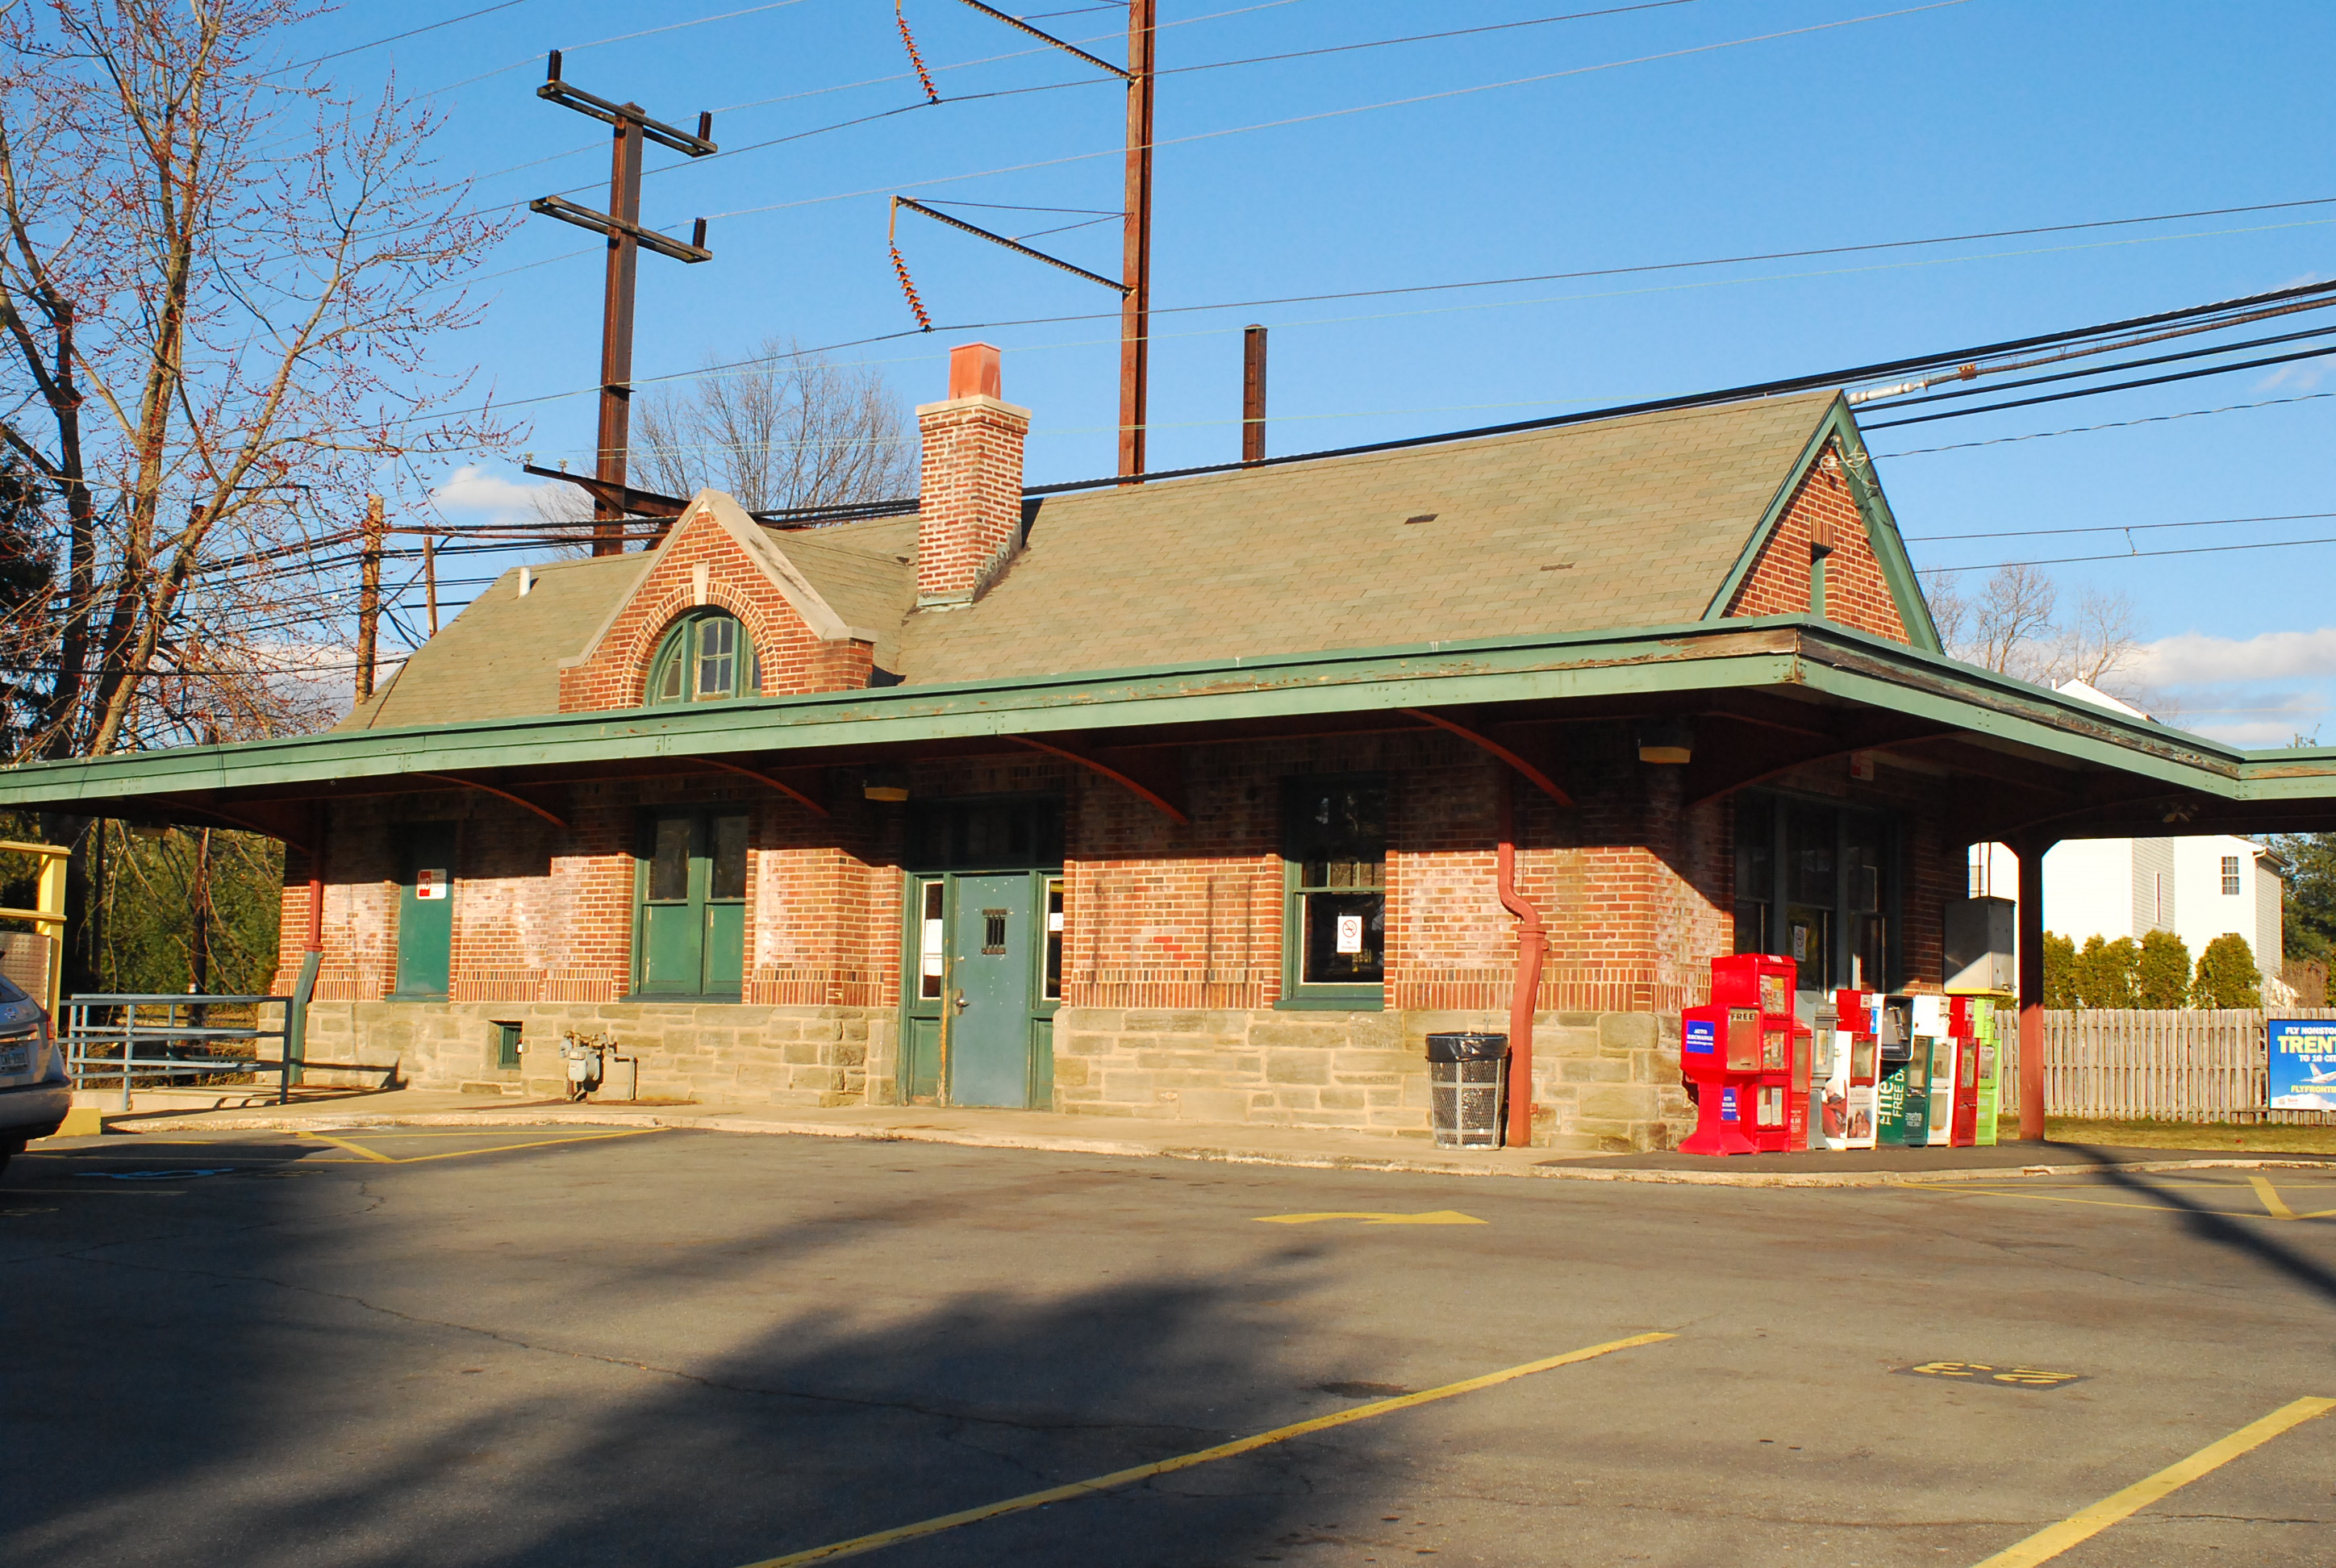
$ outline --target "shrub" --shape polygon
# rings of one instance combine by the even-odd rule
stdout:
[[[2148,931],[2141,940],[2137,971],[2137,989],[2140,1008],[2157,1009],[2183,1008],[2188,1001],[2191,974],[2191,958],[2185,943],[2174,931],[2160,929]]]
[[[2200,956],[2192,989],[2193,1005],[2202,1008],[2254,1009],[2262,1008],[2261,976],[2249,943],[2236,932],[2229,932],[2213,939]]]

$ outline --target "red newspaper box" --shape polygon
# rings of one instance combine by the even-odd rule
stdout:
[[[1795,1058],[1802,1057],[1800,1132],[1806,1146],[1807,1110],[1806,1047],[1796,1048],[1793,996],[1795,967],[1791,961],[1757,953],[1714,959],[1711,1004],[1685,1010],[1682,1016],[1682,1076],[1694,1086],[1698,1112],[1697,1130],[1679,1144],[1682,1152],[1702,1154],[1732,1154],[1791,1147]]]
[[[1981,1045],[1970,1022],[1960,1023],[1961,1032],[1955,1037],[1956,1057],[1951,1130],[1951,1144],[1958,1148],[1976,1145],[1979,1097],[1979,1073]],[[1967,1010],[1958,1008],[1959,1018],[1968,1020]]]
[[[1679,1146],[1682,1153],[1723,1155],[1754,1153],[1757,1145],[1748,1135],[1753,1115],[1752,1087],[1758,1080],[1760,1016],[1756,1008],[1715,1004],[1686,1009],[1682,1016],[1681,1076],[1693,1086],[1698,1106],[1698,1127]]]

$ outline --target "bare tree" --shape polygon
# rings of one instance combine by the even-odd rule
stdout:
[[[2029,565],[2010,565],[1997,569],[1975,591],[1966,591],[1954,573],[1932,573],[1925,582],[1926,597],[1949,657],[2047,687],[2078,678],[2113,696],[2137,702],[2143,694],[2125,673],[2141,649],[2138,609],[2127,593],[2086,589],[2064,616],[2060,590],[2049,577]]]
[[[636,401],[634,460],[645,487],[684,497],[709,485],[730,492],[748,511],[891,499],[913,493],[917,481],[917,446],[897,398],[875,367],[838,365],[789,340],[767,339],[752,363],[740,368],[719,368],[709,355],[706,369],[686,392],[657,392]]]
[[[326,596],[340,584],[319,549],[345,539],[365,493],[395,459],[500,445],[506,433],[484,415],[449,415],[466,378],[431,375],[423,359],[433,338],[475,317],[456,285],[503,229],[469,210],[467,185],[437,178],[423,155],[437,119],[389,90],[362,104],[260,68],[281,30],[313,13],[301,0],[18,0],[0,15],[0,441],[63,502],[63,588],[42,606],[54,628],[54,671],[33,751],[53,755],[280,729],[308,722],[300,678],[318,646],[341,643]]]

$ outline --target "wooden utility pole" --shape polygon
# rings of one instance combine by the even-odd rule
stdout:
[[[377,495],[369,495],[362,531],[360,593],[355,666],[355,698],[360,704],[372,697],[375,687],[377,635],[381,609],[381,588],[384,538],[386,530],[383,499]]]
[[[1265,427],[1267,388],[1267,355],[1268,328],[1254,323],[1245,328],[1242,394],[1242,462],[1249,464],[1261,461],[1265,455]]]
[[[705,245],[706,220],[696,219],[692,242],[686,244],[639,224],[639,197],[645,141],[651,141],[696,159],[719,151],[710,138],[711,113],[701,112],[696,135],[649,118],[638,104],[612,102],[563,83],[560,51],[551,51],[547,82],[537,90],[540,96],[612,126],[612,164],[608,212],[598,212],[552,195],[530,201],[530,210],[604,234],[607,245],[596,475],[619,497],[627,484],[638,249],[643,248],[690,264],[711,259]],[[597,495],[592,550],[595,556],[623,552],[625,508],[610,495]]]
[[[1123,296],[1118,473],[1128,478],[1145,472],[1148,391],[1149,300],[1151,277],[1156,0],[1129,0],[1128,65],[1124,69],[979,0],[962,0],[972,8],[1124,80],[1127,92],[1123,218],[1123,273],[1116,282],[904,197],[893,197],[893,217],[905,208],[1116,290]],[[925,330],[932,329],[895,243],[891,258],[910,307]],[[910,43],[911,59],[923,70]]]
[[[1125,148],[1121,386],[1119,472],[1127,477],[1145,472],[1148,394],[1149,295],[1151,265],[1153,151],[1154,59],[1156,0],[1130,0]]]
[[[435,533],[432,532],[423,536],[423,569],[429,635],[434,637],[439,630],[439,609],[434,562],[434,550]]]

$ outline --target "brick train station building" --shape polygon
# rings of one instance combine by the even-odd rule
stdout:
[[[714,492],[690,499],[653,549],[506,572],[335,731],[290,739],[28,766],[0,777],[0,803],[268,832],[288,842],[279,991],[306,990],[311,1058],[394,1065],[410,1083],[553,1093],[562,1032],[608,1033],[638,1062],[638,1095],[805,1105],[935,1103],[1425,1135],[1426,1033],[1479,1027],[1517,1036],[1533,1142],[1566,1150],[1669,1146],[1689,1124],[1675,1055],[1679,1009],[1702,999],[1709,958],[1738,950],[1793,954],[1808,986],[1938,987],[1944,921],[1975,841],[2040,851],[2056,838],[2316,823],[2336,761],[2321,753],[2245,754],[1945,658],[1846,402],[1831,392],[1702,405],[1040,497],[1024,491],[1026,411],[1002,400],[996,351],[956,353],[949,399],[922,408],[923,494],[915,512],[761,521]]]

